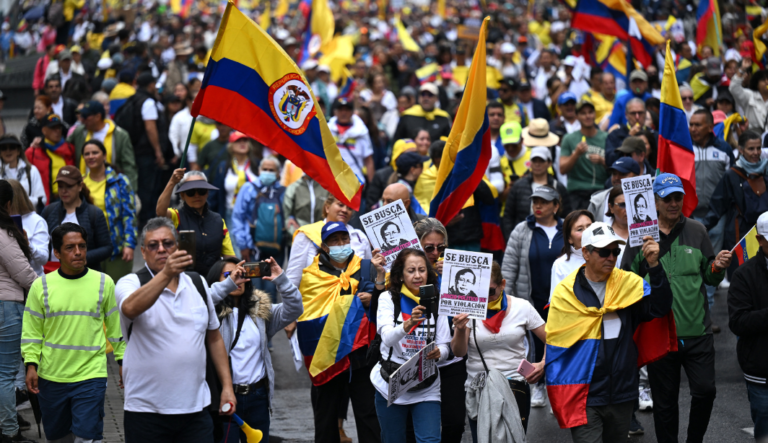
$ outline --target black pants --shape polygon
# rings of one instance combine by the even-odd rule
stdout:
[[[568,197],[570,201],[572,210],[587,209],[589,206],[590,199],[592,194],[598,190],[584,190],[580,191],[568,191]]]
[[[467,377],[466,368],[466,361],[462,360],[439,369],[441,386],[441,443],[460,443],[465,429],[466,405],[465,401],[466,393],[464,385]],[[409,413],[406,425],[406,443],[416,443],[413,427],[413,421]]]
[[[196,413],[175,415],[168,415],[152,413],[144,413],[124,411],[125,438],[127,443],[213,443],[213,423],[207,409]]]
[[[338,426],[339,413],[342,403],[351,400],[356,426],[359,441],[377,443],[381,441],[381,430],[376,412],[374,399],[375,395],[375,389],[370,380],[371,366],[367,366],[351,371],[345,371],[321,386],[311,386],[311,400],[313,409],[315,430],[315,443],[340,443],[340,438]]]
[[[653,413],[657,440],[659,443],[678,442],[679,418],[679,410],[678,403],[681,367],[685,369],[690,388],[691,402],[687,439],[688,443],[702,442],[708,426],[716,394],[715,379],[715,352],[712,334],[697,338],[678,341],[679,351],[669,354],[661,360],[648,365],[648,375],[654,401]]]
[[[139,213],[139,229],[145,225],[149,219],[156,217],[156,207],[159,195],[163,191],[159,188],[166,184],[160,182],[160,176],[161,170],[156,166],[154,156],[148,155],[136,155],[136,164],[138,171],[138,179],[139,183],[135,185],[137,195],[141,202],[141,209]]]

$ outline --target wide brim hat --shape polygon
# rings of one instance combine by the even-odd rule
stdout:
[[[559,137],[555,134],[549,131],[549,124],[545,119],[539,118],[531,121],[531,123],[522,132],[523,143],[527,146],[542,146],[549,147],[557,145],[559,142]]]
[[[189,190],[196,189],[205,189],[218,191],[220,189],[208,183],[206,180],[189,180],[184,183],[178,186],[178,188],[175,193],[178,194]]]

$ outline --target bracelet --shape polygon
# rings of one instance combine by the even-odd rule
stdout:
[[[715,262],[713,261],[711,265],[711,269],[712,273],[718,274],[722,272],[724,270],[720,270],[715,266]]]

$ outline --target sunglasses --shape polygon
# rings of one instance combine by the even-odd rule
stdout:
[[[626,209],[626,203],[622,202],[623,203],[620,203],[614,204],[620,208],[625,209]]]
[[[12,144],[3,144],[5,145],[0,145],[0,152],[4,152],[10,150],[15,150],[20,148],[19,146]]]
[[[209,193],[207,189],[191,189],[183,192],[188,197],[193,197],[196,195],[201,196],[205,196]]]
[[[422,97],[434,97],[435,95],[429,92],[425,91],[424,91],[420,93],[421,98]]]
[[[225,279],[229,277],[232,273],[232,271],[227,271],[223,273],[222,274]]]
[[[673,194],[663,198],[664,203],[671,203],[672,201],[677,202],[681,202],[683,199],[683,195],[679,193],[675,193]]]
[[[165,250],[169,250],[175,248],[176,244],[177,243],[173,240],[164,240],[161,242],[152,242],[148,244],[145,246],[147,250],[154,252],[158,250],[161,243]]]
[[[621,248],[616,247],[618,248],[610,249],[605,248],[599,249],[595,249],[595,250],[601,258],[607,258],[611,255],[615,256],[613,257],[618,257],[621,253]]]
[[[428,245],[423,248],[425,252],[429,254],[435,251],[436,248],[439,253],[443,253],[445,251],[446,247],[445,245],[437,245],[439,246],[432,245]]]
[[[684,101],[693,101],[693,96],[685,96],[687,97],[682,97],[680,98]]]

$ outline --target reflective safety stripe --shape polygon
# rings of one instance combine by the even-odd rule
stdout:
[[[50,309],[48,299],[48,291],[47,284],[46,275],[42,275],[42,283],[44,298],[44,303],[45,311],[47,315],[50,314]]]
[[[89,316],[95,318],[100,318],[100,313],[101,305],[103,301],[105,281],[105,274],[101,273],[99,295],[96,312],[82,311],[63,311],[51,313],[48,297],[49,297],[47,283],[45,274],[42,277],[42,281],[44,300],[44,305],[47,317],[68,316]],[[27,308],[27,310],[33,315],[37,314]],[[107,316],[113,312],[116,308],[114,308]],[[36,315],[41,318],[45,318],[41,315]]]
[[[91,351],[97,351],[101,350],[101,346],[81,346],[65,345],[53,344],[46,341],[45,346],[56,349],[68,350]]]
[[[21,343],[31,343],[42,344],[42,340],[40,339],[21,339]]]
[[[118,343],[123,341],[123,337],[118,337],[120,338],[107,338],[107,340],[111,343]]]
[[[32,310],[28,307],[26,307],[25,310],[25,312],[27,312],[31,315],[35,316],[41,319],[45,319],[46,318],[42,314]]]
[[[88,316],[96,318],[99,318],[99,314],[91,312],[83,311],[59,311],[61,312],[49,313],[47,317],[68,316]]]
[[[106,315],[106,317],[108,317],[112,315],[112,314],[118,310],[118,308],[116,307],[112,308]]]
[[[102,273],[101,274],[99,293],[99,298],[98,300],[96,313],[99,314],[101,310],[101,306],[103,299],[105,280],[105,278],[106,274]]]

